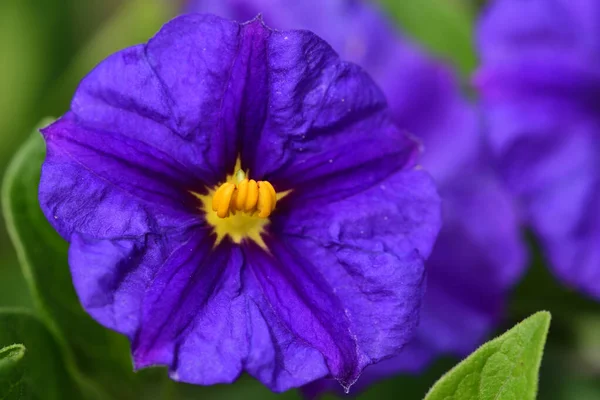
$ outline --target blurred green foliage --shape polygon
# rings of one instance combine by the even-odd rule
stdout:
[[[71,375],[54,338],[43,323],[30,312],[25,310],[9,309],[2,309],[0,313],[0,354],[0,382],[5,384],[0,386],[0,398],[18,400],[31,398],[36,399],[61,400],[69,398],[82,398],[83,394]],[[14,342],[19,343],[20,347],[15,347]]]
[[[70,283],[66,258],[66,244],[59,239],[44,220],[34,199],[43,149],[41,138],[35,134],[17,157],[17,163],[28,172],[5,189],[12,192],[14,216],[22,219],[20,228],[12,220],[13,234],[30,241],[27,254],[22,247],[19,254],[24,267],[21,271],[6,232],[0,227],[0,307],[21,306],[33,311],[0,311],[0,349],[19,342],[25,347],[12,347],[12,364],[38,362],[61,382],[59,389],[50,385],[42,398],[51,398],[56,388],[59,398],[71,398],[73,382],[92,397],[162,399],[300,398],[296,391],[275,396],[254,380],[244,376],[235,384],[202,388],[169,382],[163,369],[154,369],[133,374],[126,339],[102,328],[83,313]],[[145,40],[177,12],[177,2],[169,0],[2,0],[0,6],[0,170],[2,175],[18,146],[27,140],[32,129],[44,116],[58,116],[68,109],[71,96],[81,78],[96,64],[113,51]],[[551,276],[532,240],[532,267],[512,296],[507,319],[500,332],[541,308],[553,313],[553,324],[541,373],[540,400],[600,399],[600,305],[563,287]],[[472,37],[477,10],[483,2],[479,0],[381,0],[385,9],[414,39],[454,66],[466,82],[477,64]],[[402,376],[380,383],[358,397],[367,399],[394,398],[421,399],[434,382],[457,362],[453,359],[440,359],[420,376]],[[16,368],[13,375],[2,375],[2,350],[0,350],[0,379],[12,379],[16,382],[29,382],[22,369]],[[36,352],[43,342],[43,352]]]
[[[474,23],[477,8],[474,3],[462,0],[420,0],[416,1],[404,0],[381,0],[382,5],[407,33],[433,53],[450,62],[463,77],[468,77],[476,65],[476,58],[472,39],[473,35]]]

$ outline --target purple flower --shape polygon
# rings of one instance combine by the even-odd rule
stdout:
[[[482,142],[479,124],[473,108],[461,95],[454,74],[440,62],[432,59],[403,37],[376,7],[366,2],[354,0],[311,1],[271,0],[195,0],[187,5],[193,10],[218,13],[241,21],[261,11],[266,22],[277,28],[307,28],[323,36],[340,54],[364,67],[384,90],[394,117],[399,126],[420,137],[424,144],[425,152],[421,164],[432,173],[438,184],[444,203],[444,225],[428,263],[428,285],[417,335],[401,355],[369,367],[357,385],[359,389],[373,381],[402,372],[418,372],[440,354],[466,355],[476,348],[494,328],[501,317],[508,291],[518,279],[525,266],[525,249],[519,233],[519,222],[510,198],[496,176]],[[318,381],[307,391],[315,393],[331,386]]]
[[[357,65],[342,62],[328,44],[308,31],[272,31],[258,19],[242,24],[208,15],[192,14],[174,19],[146,44],[128,48],[107,58],[81,82],[67,114],[43,131],[48,146],[40,187],[40,202],[49,221],[70,244],[69,258],[74,284],[85,309],[102,324],[126,335],[131,341],[135,368],[167,364],[173,379],[196,384],[229,383],[246,371],[277,392],[329,375],[348,388],[367,365],[397,353],[413,335],[423,289],[424,260],[429,254],[440,225],[439,199],[429,176],[416,167],[419,146],[392,124],[383,94]]]
[[[488,121],[491,146],[508,185],[519,201],[524,218],[537,236],[556,276],[567,284],[600,299],[600,69],[600,18],[600,3],[596,0],[506,0],[494,2],[484,13],[479,28],[479,45],[483,64],[474,79],[480,91]]]

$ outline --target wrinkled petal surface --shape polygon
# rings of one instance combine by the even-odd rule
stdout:
[[[413,170],[398,173],[358,195],[317,208],[295,206],[287,218],[273,220],[273,231],[278,239],[282,237],[290,250],[273,245],[273,254],[286,261],[288,268],[298,265],[291,275],[297,276],[314,270],[319,280],[315,281],[334,293],[344,310],[345,318],[320,320],[330,335],[338,329],[347,330],[354,333],[344,341],[339,335],[332,346],[321,340],[331,371],[344,370],[347,378],[356,379],[362,367],[396,352],[411,336],[411,331],[417,322],[419,305],[406,299],[420,298],[422,292],[423,262],[431,252],[430,239],[433,232],[425,227],[439,219],[434,202],[428,201],[432,188],[431,183],[423,172]],[[313,331],[312,324],[303,323],[296,328]],[[314,307],[327,305],[323,296],[310,296],[321,299]],[[359,358],[354,361],[350,356]]]
[[[414,140],[399,131],[390,117],[384,96],[365,72],[354,64],[343,62],[327,43],[308,31],[265,32],[265,28],[257,22],[244,26],[249,47],[247,63],[242,65],[253,75],[248,81],[254,98],[248,107],[241,136],[242,162],[257,178],[270,180],[278,191],[293,189],[305,199],[337,194],[340,198],[355,193],[400,169],[415,166],[418,148]],[[268,33],[268,40],[261,40]]]
[[[509,187],[519,200],[524,216],[539,239],[555,273],[562,281],[595,297],[600,297],[600,216],[600,144],[598,137],[600,126],[600,75],[598,71],[599,60],[600,4],[592,0],[562,1],[528,1],[503,0],[495,3],[485,13],[480,25],[480,47],[484,63],[474,79],[484,99],[484,106],[489,126],[490,142]]]
[[[524,271],[527,259],[525,247],[519,231],[519,219],[511,197],[501,184],[481,153],[476,152],[471,154],[465,153],[461,167],[453,169],[453,176],[446,174],[439,188],[443,203],[442,211],[444,223],[427,263],[427,285],[420,313],[420,320],[415,336],[397,356],[367,367],[353,388],[351,393],[358,393],[376,381],[402,373],[411,374],[420,373],[432,361],[441,355],[466,356],[479,346],[494,330],[502,319],[508,295]],[[311,398],[324,391],[339,391],[333,380],[322,380],[309,385],[302,390]]]
[[[43,166],[39,194],[42,209],[50,222],[65,239],[69,240],[73,233],[80,233],[97,238],[112,238],[124,236],[140,236],[146,234],[159,234],[166,229],[192,224],[197,220],[190,211],[195,209],[196,203],[187,190],[198,185],[194,178],[185,174],[176,160],[165,156],[161,151],[133,139],[103,131],[85,128],[79,125],[75,114],[69,113],[43,131],[47,146],[47,157]]]
[[[243,167],[249,169],[255,179],[268,179],[281,191],[293,188],[307,198],[336,193],[341,197],[350,195],[398,170],[415,164],[418,148],[414,140],[399,132],[389,116],[383,95],[360,68],[342,61],[323,40],[308,31],[274,32],[257,20],[242,25],[213,16],[196,14],[176,19],[168,24],[147,44],[126,49],[107,58],[83,80],[74,97],[70,113],[43,131],[49,146],[40,189],[40,201],[47,218],[66,239],[75,231],[98,237],[138,235],[197,223],[192,216],[195,203],[190,191],[201,192],[223,179],[241,154]],[[58,181],[62,190],[54,190]]]
[[[226,242],[212,250],[213,241],[201,232],[196,232],[170,256],[154,279],[143,300],[142,320],[133,347],[135,364],[137,368],[155,365],[169,365],[172,378],[190,383],[201,384],[232,383],[245,369],[274,390],[283,391],[326,374],[327,368],[319,351],[293,334],[269,301],[265,291],[270,289],[259,284],[259,274],[277,275],[275,261],[261,249],[243,252],[239,247]],[[261,268],[253,269],[250,260],[266,258],[266,262],[252,261]],[[281,287],[276,287],[277,294],[282,296]]]
[[[83,307],[100,323],[133,339],[140,323],[140,309],[145,291],[152,281],[154,276],[161,268],[166,258],[186,240],[189,234],[184,232],[165,236],[147,234],[139,237],[108,239],[98,239],[79,233],[72,234],[69,251],[69,261],[74,285]]]
[[[450,69],[438,62],[433,62],[395,28],[393,23],[372,1],[356,0],[305,1],[285,0],[189,0],[186,8],[191,11],[212,13],[242,21],[248,20],[261,13],[266,23],[276,29],[306,29],[314,32],[324,39],[343,59],[351,61],[365,69],[381,87],[385,94],[393,117],[398,121],[401,128],[423,136],[429,129],[439,129],[445,121],[449,97],[453,92],[441,93],[438,88],[451,78]]]

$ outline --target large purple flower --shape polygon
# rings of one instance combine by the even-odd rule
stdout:
[[[399,357],[389,359],[368,368],[359,385],[367,385],[370,381],[402,372],[418,372],[439,354],[466,355],[479,345],[496,325],[502,313],[508,291],[520,276],[525,266],[525,249],[520,237],[518,220],[512,202],[496,176],[482,142],[480,127],[473,108],[461,95],[455,77],[448,67],[426,55],[402,36],[374,5],[358,0],[305,1],[282,0],[197,0],[187,4],[192,10],[217,13],[241,20],[260,12],[268,23],[277,28],[304,28],[312,30],[323,36],[341,55],[363,66],[383,89],[389,101],[392,114],[399,126],[420,137],[426,150],[421,163],[432,173],[438,184],[444,203],[444,225],[428,263],[428,286],[421,314],[421,322],[415,338]],[[312,387],[318,391],[324,388],[321,382]]]
[[[148,44],[128,48],[107,58],[83,80],[73,98],[70,111],[43,131],[48,146],[40,187],[40,202],[49,221],[71,245],[69,255],[74,284],[85,309],[103,325],[129,336],[136,368],[167,364],[173,379],[198,384],[231,383],[245,370],[277,392],[329,375],[348,388],[367,365],[397,353],[413,335],[423,289],[424,260],[429,254],[440,224],[439,199],[429,176],[417,168],[418,145],[393,125],[383,95],[359,66],[341,61],[328,44],[309,31],[272,31],[258,19],[242,24],[208,15],[190,14],[169,22]]]
[[[481,94],[488,119],[491,145],[508,184],[519,200],[524,217],[538,237],[553,270],[563,282],[600,299],[600,2],[593,0],[498,0],[484,12],[479,28],[479,45],[483,64],[475,79]]]

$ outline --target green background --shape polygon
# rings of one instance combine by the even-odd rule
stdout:
[[[145,41],[165,22],[177,13],[177,2],[166,0],[0,0],[0,174],[4,175],[9,161],[43,117],[60,115],[68,109],[71,96],[81,78],[108,54],[125,46]],[[77,382],[91,392],[99,390],[99,397],[128,398],[300,398],[296,392],[275,395],[245,376],[235,385],[200,388],[168,382],[164,370],[151,370],[136,374],[131,371],[127,343],[122,337],[102,329],[84,314],[73,300],[65,257],[66,245],[56,237],[35,241],[36,235],[52,234],[42,220],[37,227],[45,232],[26,231],[23,235],[31,238],[30,248],[39,251],[31,257],[46,261],[47,269],[40,269],[38,278],[44,282],[44,287],[26,281],[3,223],[0,228],[0,307],[11,308],[0,315],[0,338],[21,343],[46,343],[44,357],[25,358],[28,363],[38,363],[41,376],[55,373],[66,393]],[[600,305],[562,286],[548,273],[534,239],[529,237],[532,252],[531,269],[511,295],[507,319],[497,332],[503,331],[538,310],[550,310],[553,319],[541,373],[539,399],[600,399]],[[403,29],[435,54],[453,65],[464,81],[467,91],[470,74],[478,64],[472,40],[475,20],[483,2],[462,0],[383,0],[383,7]],[[358,398],[382,398],[421,399],[435,380],[456,363],[455,359],[441,359],[420,376],[399,376],[376,385]],[[15,183],[15,206],[27,211],[27,218],[36,218],[35,177],[42,155],[34,138],[29,152],[22,153],[22,163],[30,166],[31,179]]]

